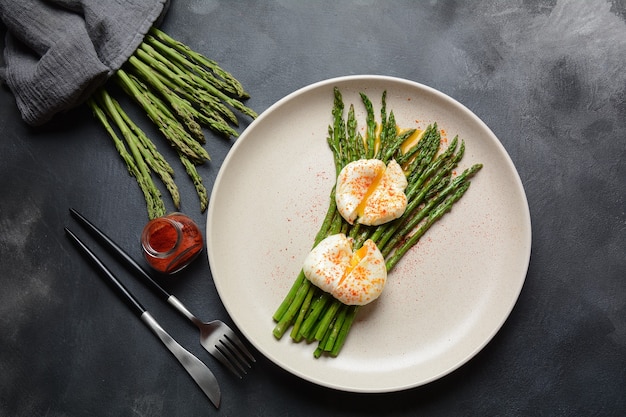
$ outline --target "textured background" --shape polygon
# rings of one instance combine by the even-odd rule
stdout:
[[[533,249],[527,280],[515,309],[497,336],[470,363],[432,384],[404,392],[380,395],[356,395],[319,388],[294,377],[261,357],[254,371],[242,381],[235,380],[216,365],[212,366],[223,387],[222,407],[216,412],[189,378],[128,309],[97,280],[63,235],[63,226],[70,223],[67,207],[76,207],[139,257],[136,234],[146,221],[143,198],[106,135],[85,107],[77,108],[36,130],[21,122],[10,91],[0,89],[0,331],[0,416],[185,416],[210,414],[227,416],[506,415],[625,415],[626,411],[626,136],[626,3],[622,1],[371,1],[237,1],[181,0],[173,2],[161,28],[221,64],[242,82],[252,96],[247,105],[260,112],[292,91],[319,80],[350,74],[379,74],[397,76],[429,85],[455,98],[476,113],[499,137],[518,169],[528,197],[533,227]],[[213,287],[207,263],[198,262],[167,287],[202,317],[229,319]],[[142,288],[133,287],[169,330],[187,346],[198,346],[195,332]],[[215,137],[206,145],[214,160],[200,170],[209,190],[231,143]],[[180,177],[183,207],[203,228],[207,221],[197,206],[193,187]]]

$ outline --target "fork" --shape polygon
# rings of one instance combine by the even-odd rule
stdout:
[[[207,351],[238,377],[242,378],[252,366],[256,360],[232,329],[225,323],[219,320],[204,322],[198,318],[177,298],[169,293],[156,282],[152,278],[139,264],[108,236],[77,211],[71,208],[69,213],[80,223],[132,271],[146,283],[162,298],[197,327],[200,332],[200,343]]]

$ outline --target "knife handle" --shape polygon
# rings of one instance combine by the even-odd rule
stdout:
[[[152,278],[145,269],[138,264],[130,255],[110,238],[96,226],[87,219],[76,210],[70,207],[70,214],[77,220],[116,257],[121,261],[136,275],[141,278],[152,287],[153,290],[166,301],[171,295],[156,282]]]
[[[143,306],[128,290],[113,274],[93,252],[71,231],[65,227],[65,231],[68,236],[76,245],[83,255],[89,259],[98,269],[105,278],[112,284],[114,288],[127,302],[139,317],[147,310]]]
[[[87,258],[95,264],[100,272],[104,275],[117,291],[133,308],[139,317],[159,339],[175,357],[214,405],[217,408],[219,408],[221,394],[218,382],[213,374],[205,364],[175,341],[158,323],[141,304],[90,249],[72,232],[66,227],[65,232]]]

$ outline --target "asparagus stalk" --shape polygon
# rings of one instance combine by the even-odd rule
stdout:
[[[188,73],[193,76],[194,80],[197,84],[229,105],[241,112],[253,118],[257,117],[256,112],[246,106],[239,100],[228,95],[229,88],[217,81],[205,68],[207,68],[221,75],[226,83],[235,89],[234,96],[241,98],[247,98],[248,94],[242,89],[240,84],[227,72],[223,70],[214,62],[193,51],[183,44],[170,38],[169,36],[157,30],[152,30],[151,35],[146,38],[147,42],[165,56],[171,59],[173,63],[177,65]],[[228,90],[225,92],[221,89]]]
[[[152,86],[169,105],[173,111],[182,121],[194,138],[195,138],[201,143],[205,142],[204,135],[200,126],[195,119],[191,104],[186,100],[177,95],[164,85],[148,66],[134,55],[129,58],[128,63],[134,69],[137,76],[143,79]]]
[[[359,307],[357,306],[351,306],[348,311],[345,319],[341,327],[336,341],[334,345],[330,349],[330,356],[336,357],[339,353],[344,344],[347,337],[349,331],[358,311]]]
[[[146,162],[138,144],[139,140],[126,123],[124,118],[120,114],[116,105],[112,98],[105,90],[101,89],[98,97],[104,110],[107,114],[117,125],[126,141],[129,150],[134,162],[134,173],[146,200],[149,218],[155,218],[165,214],[165,207],[161,197],[161,193],[155,185]],[[112,131],[111,128],[106,130]]]
[[[366,140],[367,145],[366,150],[366,158],[371,159],[376,155],[376,133],[375,135],[376,128],[376,124],[372,102],[370,100],[364,93],[360,93],[361,97],[367,113],[366,122],[367,129]]]
[[[148,166],[161,180],[170,194],[175,208],[180,210],[180,194],[178,188],[173,179],[174,170],[158,151],[154,145],[145,134],[130,118],[123,110],[117,100],[111,99],[115,109],[122,118],[134,135],[137,140],[137,147]]]
[[[101,123],[114,142],[115,147],[125,164],[130,175],[137,177],[139,175],[137,167],[133,158],[128,152],[124,143],[118,136],[116,132],[109,122],[106,114],[102,108],[97,103],[93,96],[87,102],[95,116]]]
[[[148,137],[142,129],[137,126],[134,122],[122,108],[118,102],[114,101],[116,108],[126,123],[136,136],[141,146],[142,152],[147,154],[145,158],[153,170],[166,172],[172,176],[174,175],[174,171],[172,167],[158,150],[152,141]]]
[[[204,212],[208,206],[209,199],[207,189],[203,184],[202,179],[197,170],[194,164],[187,156],[180,152],[179,157],[187,173],[191,179],[193,183],[200,201],[201,212]]]
[[[177,120],[173,113],[162,100],[161,100],[136,78],[129,75],[123,70],[119,70],[116,74],[115,78],[122,87],[144,110],[148,116],[170,142],[173,147],[180,151],[195,162],[200,163],[210,158],[207,152],[184,128]]]
[[[232,136],[236,137],[238,133],[228,126],[228,121],[234,125],[238,125],[238,120],[234,113],[214,96],[198,86],[194,81],[191,75],[183,71],[147,44],[142,44],[140,48],[136,51],[136,56],[142,60],[145,64],[153,68],[158,79],[176,94],[187,100],[194,108],[199,113],[197,117],[202,122],[202,117],[220,121],[220,125],[213,126],[212,122],[208,123],[204,123],[204,125],[228,136]]]
[[[182,55],[187,57],[200,68],[203,67],[214,73],[223,80],[224,84],[229,87],[225,87],[227,91],[232,91],[238,98],[248,98],[249,94],[244,89],[240,82],[228,72],[221,68],[217,63],[194,51],[186,45],[170,37],[170,36],[156,28],[151,28],[150,33],[153,37],[164,45],[172,47]],[[148,37],[149,42],[152,38]],[[194,66],[192,69],[196,69]]]
[[[306,278],[298,281],[300,282],[291,302],[287,306],[286,310],[280,317],[273,331],[274,336],[279,339],[282,337],[292,324],[301,306],[305,299],[310,287],[312,286],[311,282]],[[277,314],[273,315],[277,317]],[[303,278],[304,274],[302,274]]]
[[[238,136],[238,132],[229,126],[229,122],[237,125],[231,121],[226,121],[223,117],[222,113],[212,110],[211,105],[204,105],[199,102],[209,100],[191,95],[188,91],[183,89],[170,79],[159,73],[154,73],[155,76],[174,93],[188,101],[191,107],[188,107],[189,114],[202,126],[207,127],[216,132],[221,134],[226,138]],[[199,143],[205,144],[204,136],[200,137],[196,137]]]

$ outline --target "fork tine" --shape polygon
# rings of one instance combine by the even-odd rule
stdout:
[[[231,347],[226,344],[223,339],[220,339],[218,344],[215,346],[222,355],[228,359],[232,367],[236,369],[241,377],[247,374],[246,370],[233,352]]]
[[[219,345],[215,345],[215,349],[210,352],[213,356],[217,359],[232,372],[239,378],[242,379],[243,376],[239,370],[234,367],[229,358],[224,353],[222,349]],[[244,375],[247,372],[243,371]]]
[[[229,332],[225,332],[225,335],[233,345],[235,345],[241,353],[242,353],[247,357],[249,361],[255,363],[256,361],[255,359],[239,338],[232,330],[233,329],[228,328]]]
[[[245,372],[244,365],[247,369],[251,369],[251,365],[248,361],[237,348],[237,346],[233,344],[230,337],[225,333],[221,339],[220,337],[220,342],[231,354],[233,361],[236,361],[240,368]]]

